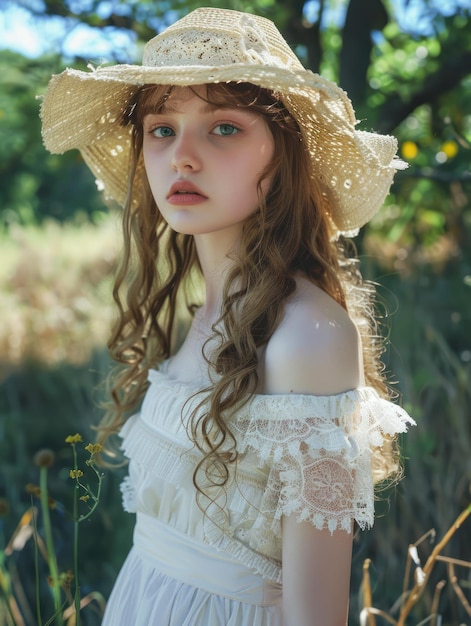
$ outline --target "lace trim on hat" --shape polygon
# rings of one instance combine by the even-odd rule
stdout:
[[[288,47],[277,44],[277,37],[270,43],[257,21],[249,15],[241,14],[240,18],[232,23],[228,29],[222,24],[210,26],[200,25],[196,28],[192,26],[182,26],[177,30],[170,28],[147,43],[143,57],[143,66],[165,67],[200,66],[222,67],[227,64],[247,64],[256,66],[260,65],[286,69],[303,69],[298,59]]]
[[[270,52],[269,45],[263,33],[257,25],[254,19],[246,15],[242,15],[239,21],[240,49],[245,61],[250,60],[257,64],[276,67],[281,65],[289,69],[293,64],[293,60],[287,57],[283,58],[283,64],[275,57]]]

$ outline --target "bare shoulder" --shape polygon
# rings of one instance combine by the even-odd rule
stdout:
[[[340,393],[358,387],[362,382],[361,345],[358,330],[348,314],[337,302],[322,290],[305,279],[299,279],[297,292],[285,305],[284,318],[267,344],[263,362],[263,392],[271,394],[291,393],[325,395]]]

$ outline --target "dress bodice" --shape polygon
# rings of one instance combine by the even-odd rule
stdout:
[[[404,432],[413,421],[401,408],[382,398],[372,388],[364,387],[333,396],[320,396],[293,394],[271,395],[254,395],[230,417],[229,426],[236,439],[239,456],[237,466],[223,492],[218,492],[204,513],[196,502],[193,472],[202,455],[190,440],[187,428],[191,413],[200,402],[199,386],[173,380],[168,374],[165,362],[160,369],[149,371],[149,386],[140,411],[126,422],[121,432],[123,453],[130,459],[129,475],[122,484],[124,506],[128,511],[141,513],[228,554],[270,580],[281,582],[281,519],[283,515],[295,515],[297,520],[310,522],[317,528],[351,530],[353,519],[363,528],[372,526],[374,514],[373,479],[371,469],[371,453],[374,447],[381,446],[384,436]]]

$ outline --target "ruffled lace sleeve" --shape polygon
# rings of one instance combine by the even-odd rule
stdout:
[[[363,528],[372,526],[374,516],[374,488],[371,464],[372,450],[381,446],[385,435],[393,436],[406,431],[408,426],[415,423],[403,409],[379,397],[373,388],[363,387],[346,393],[325,397],[306,395],[255,396],[238,415],[232,425],[238,440],[238,451],[256,454],[269,468],[269,477],[262,504],[263,511],[278,520],[284,515],[294,514],[298,521],[309,521],[318,529],[328,528],[332,532],[337,529],[351,530],[353,518]]]

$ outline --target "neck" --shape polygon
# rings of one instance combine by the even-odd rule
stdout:
[[[209,235],[195,235],[195,244],[205,283],[205,302],[202,308],[203,315],[217,320],[221,312],[221,307],[223,299],[223,292],[226,276],[232,264],[230,256],[231,252],[234,248],[231,242],[226,241],[224,236],[218,238],[219,233],[213,233]]]

